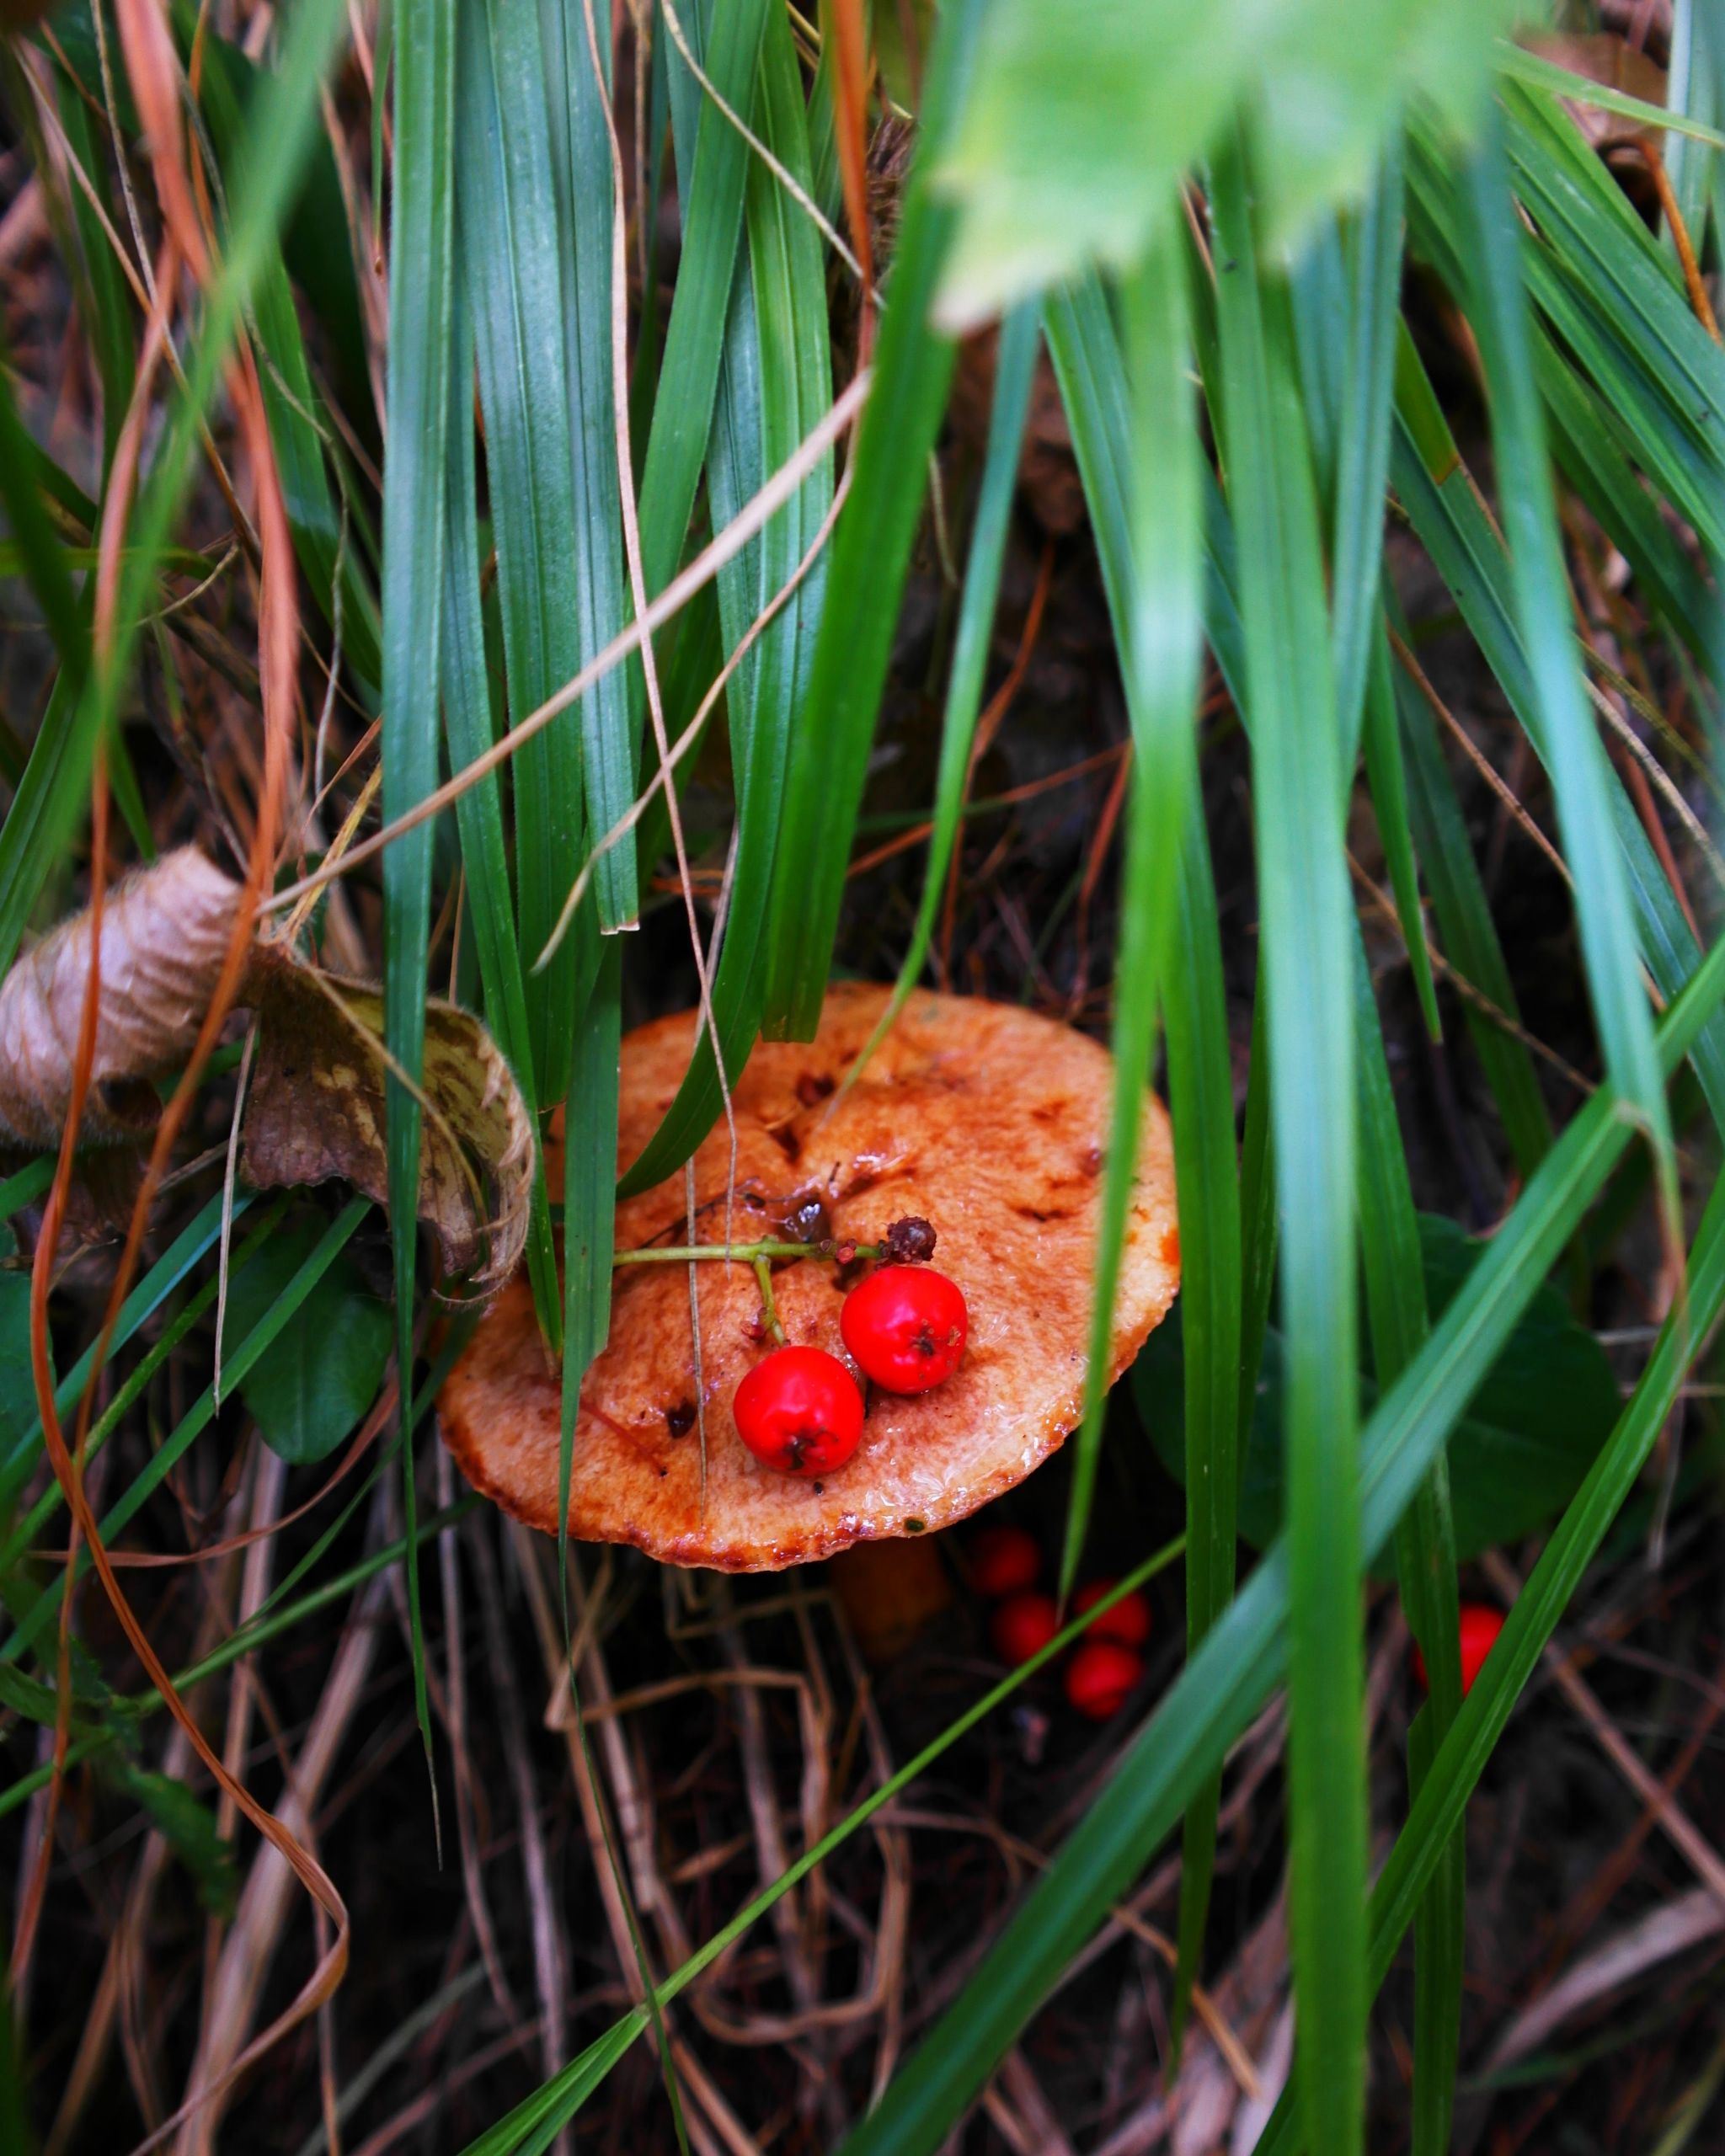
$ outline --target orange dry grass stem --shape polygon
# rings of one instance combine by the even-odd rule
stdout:
[[[334,1925],[334,1940],[286,2013],[142,2145],[152,2146],[333,1993],[345,1970],[349,1922],[341,1897],[315,1859],[230,1773],[180,1698],[124,1593],[102,1541],[83,1485],[83,1459],[96,1385],[136,1262],[150,1207],[212,1050],[237,996],[254,933],[258,905],[272,883],[282,819],[296,688],[297,619],[289,527],[254,364],[243,339],[228,369],[228,388],[254,474],[261,561],[259,671],[264,721],[264,777],[240,905],[213,996],[184,1073],[162,1118],[142,1180],[79,1408],[75,1459],[55,1413],[47,1336],[47,1293],[93,1055],[99,987],[99,921],[107,873],[105,778],[99,756],[93,793],[93,915],[95,930],[72,1101],[32,1278],[31,1354],[46,1449],[72,1514],[72,1552],[83,1538],[110,1604],[144,1670],[204,1764],[259,1832],[275,1848]],[[152,386],[166,344],[181,260],[206,280],[212,253],[197,214],[182,130],[180,74],[163,14],[147,0],[119,0],[116,16],[168,233],[135,394],[119,440],[100,535],[94,625],[97,664],[106,673],[115,664],[115,619],[123,545]],[[26,1964],[40,1913],[49,1838],[45,1837],[16,1940],[14,1965]],[[60,1701],[49,1818],[57,1801],[66,1751],[67,1618],[63,1614]],[[68,1561],[66,1586],[68,1605],[77,1574]]]

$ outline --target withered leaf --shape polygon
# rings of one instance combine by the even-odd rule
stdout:
[[[239,999],[256,1012],[260,1038],[243,1125],[244,1171],[259,1188],[344,1177],[382,1203],[387,1198],[382,997],[377,988],[322,974],[283,943],[256,942]],[[148,1134],[160,1113],[154,1083],[184,1062],[208,1008],[242,897],[241,886],[190,847],[126,878],[106,896],[101,931],[101,974],[93,1079],[79,1132],[85,1146],[118,1145]],[[523,1101],[505,1062],[480,1022],[447,1002],[428,1000],[423,1090],[426,1109],[418,1211],[436,1240],[445,1270],[485,1294],[507,1278],[524,1248],[535,1141]],[[57,1145],[67,1110],[91,947],[92,915],[86,908],[17,961],[0,986],[0,1143],[40,1151]]]
[[[313,972],[279,946],[264,943],[255,952],[249,993],[259,1013],[259,1038],[243,1126],[243,1171],[257,1187],[307,1185],[340,1177],[382,1203],[387,1196],[382,999],[377,989]],[[446,1001],[427,999],[423,1085],[426,1109],[423,1129],[419,1210],[437,1243],[446,1274],[471,1275],[473,1290],[487,1294],[508,1278],[524,1249],[533,1161],[532,1134],[524,1102],[502,1055],[479,1021]]]
[[[79,1128],[81,1143],[119,1144],[150,1131],[160,1112],[151,1081],[176,1068],[191,1048],[216,985],[241,896],[241,887],[190,846],[125,879],[105,898],[100,940],[100,990],[93,1080]],[[38,1150],[58,1145],[70,1102],[75,1055],[91,955],[91,915],[88,909],[66,921],[14,963],[0,986],[0,1137]]]

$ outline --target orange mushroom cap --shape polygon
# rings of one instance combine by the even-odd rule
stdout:
[[[828,1556],[858,1541],[948,1527],[1013,1486],[1055,1450],[1081,1418],[1113,1061],[1104,1047],[1017,1006],[927,993],[914,995],[855,1086],[837,1091],[887,1006],[887,989],[846,983],[830,990],[812,1043],[760,1043],[732,1091],[738,1139],[733,1241],[781,1240],[795,1218],[841,1241],[878,1242],[893,1219],[920,1214],[936,1226],[938,1265],[964,1291],[971,1325],[965,1359],[949,1380],[915,1397],[873,1393],[860,1447],[843,1467],[814,1481],[774,1473],[748,1454],[731,1418],[736,1383],[769,1348],[757,1336],[760,1289],[746,1264],[697,1265],[707,1459],[703,1492],[686,1266],[629,1265],[614,1273],[611,1336],[583,1384],[573,1451],[568,1529],[575,1538],[631,1544],[664,1561],[734,1571],[769,1570]],[[556,1529],[561,1377],[540,1338],[526,1280],[517,1276],[487,1315],[444,1385],[439,1406],[444,1437],[468,1480],[517,1518],[549,1533]],[[1170,1132],[1164,1109],[1147,1093],[1112,1336],[1109,1382],[1127,1368],[1178,1291],[1179,1257]],[[690,1060],[698,1018],[690,1011],[637,1028],[622,1043],[619,1165],[632,1162],[660,1123]],[[841,1353],[841,1283],[834,1263],[812,1259],[774,1266],[774,1299],[789,1340]],[[682,1171],[617,1207],[618,1250],[686,1241]],[[722,1121],[695,1156],[698,1240],[724,1243],[729,1139]]]

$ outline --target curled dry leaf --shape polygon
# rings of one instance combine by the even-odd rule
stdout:
[[[374,987],[326,976],[278,942],[255,945],[241,1000],[256,1011],[260,1038],[243,1125],[245,1172],[259,1187],[307,1184],[341,1177],[382,1203],[387,1194],[382,995]],[[160,1111],[153,1081],[177,1069],[190,1051],[214,990],[242,894],[239,885],[190,847],[128,878],[105,898],[100,938],[101,975],[94,1072],[80,1134],[86,1145],[122,1145],[149,1134]],[[524,1102],[503,1058],[480,1022],[449,1003],[428,1000],[423,1088],[425,1107],[419,1208],[450,1275],[467,1275],[482,1294],[505,1279],[524,1248],[534,1141]],[[42,1151],[57,1145],[71,1097],[73,1060],[91,954],[92,915],[88,910],[69,919],[15,963],[0,987],[0,1145]]]
[[[262,944],[254,955],[249,990],[259,1014],[259,1039],[243,1127],[243,1169],[258,1187],[305,1185],[340,1177],[382,1203],[387,1195],[382,1000],[377,989],[314,972],[279,945]],[[509,1277],[525,1246],[533,1160],[531,1129],[523,1100],[503,1057],[478,1020],[446,1001],[427,999],[423,1084],[425,1107],[418,1209],[435,1239],[447,1274],[468,1274],[477,1292],[488,1294]]]
[[[127,878],[105,897],[100,937],[100,990],[94,1065],[79,1136],[86,1145],[126,1143],[148,1133],[159,1114],[160,1103],[150,1081],[172,1070],[190,1049],[215,985],[241,894],[240,887],[193,848],[184,848]],[[72,1070],[91,954],[91,915],[88,910],[66,921],[14,963],[0,987],[0,1137],[37,1150],[58,1145],[72,1091]]]

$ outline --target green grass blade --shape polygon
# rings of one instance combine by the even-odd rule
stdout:
[[[1543,724],[1542,751],[1551,773],[1575,894],[1583,954],[1605,1056],[1624,1105],[1639,1118],[1666,1168],[1668,1218],[1677,1217],[1671,1136],[1648,1004],[1639,976],[1626,880],[1607,807],[1608,766],[1580,686],[1541,414],[1533,371],[1520,267],[1521,233],[1497,129],[1488,125],[1466,177],[1474,276],[1473,318],[1492,399],[1493,440],[1519,622]]]
[[[339,0],[308,0],[293,13],[283,36],[280,66],[259,88],[253,159],[232,206],[227,248],[207,291],[199,334],[187,360],[187,390],[174,398],[129,535],[113,648],[107,665],[92,675],[83,696],[57,685],[0,838],[0,964],[8,963],[46,876],[84,807],[95,744],[113,721],[127,680],[138,629],[151,605],[158,559],[184,499],[203,415],[210,404],[232,339],[314,146],[320,88],[345,19]]]
[[[1355,939],[1355,1004],[1358,1046],[1359,1193],[1362,1265],[1374,1372],[1380,1388],[1391,1385],[1416,1358],[1429,1329],[1418,1225],[1364,946]],[[1416,1793],[1434,1749],[1452,1723],[1461,1698],[1455,1541],[1450,1521],[1446,1460],[1439,1451],[1419,1492],[1395,1529],[1402,1604],[1425,1659],[1431,1697],[1408,1733],[1410,1783]],[[1458,1836],[1420,1903],[1416,1939],[1413,2156],[1444,2156],[1449,2148],[1459,2045],[1465,1936],[1465,1845]]]
[[[1234,1593],[1242,1378],[1242,1285],[1240,1188],[1236,1150],[1232,1065],[1213,873],[1201,804],[1195,794],[1188,803],[1177,937],[1163,996],[1182,1246],[1182,1314],[1185,1377],[1187,1529],[1186,1604],[1188,1658],[1222,1614]],[[1177,1961],[1170,2016],[1177,2060],[1205,1937],[1222,1778],[1218,1769],[1194,1796],[1183,1821]]]
[[[569,405],[563,377],[563,280],[545,101],[520,92],[540,71],[540,29],[533,0],[475,0],[461,9],[456,130],[461,254],[477,351],[510,709],[515,718],[535,710],[581,667],[574,566],[585,536],[576,518]],[[545,947],[579,867],[585,814],[581,723],[572,711],[562,714],[519,752],[514,790],[520,940],[531,963]],[[555,1101],[566,1092],[578,1008],[579,943],[567,937],[548,964],[525,982],[538,1101]],[[574,57],[587,65],[585,35]]]
[[[1284,1323],[1290,1349],[1285,1444],[1290,1574],[1291,1913],[1304,2117],[1318,2143],[1341,2156],[1362,2147],[1364,2132],[1365,1795],[1357,1513],[1351,914],[1345,860],[1343,776],[1317,514],[1284,286],[1256,273],[1243,157],[1231,153],[1214,169],[1211,201],[1219,250],[1233,264],[1218,291],[1230,501],[1237,539],[1256,795],[1274,808],[1258,818],[1259,897],[1268,994]]]
[[[436,787],[452,297],[453,177],[456,27],[454,0],[429,0],[405,12],[396,35],[387,404],[390,446],[383,478],[382,814],[391,822],[414,808]],[[429,1764],[430,1747],[417,1557],[413,1552],[417,1506],[412,1438],[412,1385],[421,1114],[419,1098],[391,1072],[386,1094],[389,1203],[395,1286],[409,1594],[416,1711]],[[396,1063],[415,1085],[422,1070],[434,825],[424,824],[384,854],[384,993],[386,1043]]]
[[[456,813],[487,1023],[514,1073],[534,1129],[536,1153],[526,1257],[539,1322],[553,1353],[562,1352],[562,1313],[538,1116],[538,1102],[527,1006],[513,912],[499,778],[489,771],[457,797]],[[463,308],[452,309],[442,669],[443,708],[451,766],[459,771],[494,745],[494,723],[479,592],[480,545],[477,523],[475,445],[470,420],[473,371],[472,333]]]
[[[1348,237],[1347,339],[1342,382],[1332,537],[1333,659],[1343,771],[1351,775],[1359,740],[1370,653],[1377,618],[1402,259],[1402,178],[1399,145],[1386,152],[1375,182]]]
[[[670,582],[681,553],[710,435],[750,159],[747,145],[725,115],[702,98],[692,159],[688,155],[686,128],[673,127],[683,217],[682,246],[641,486],[640,532],[644,573],[649,599]],[[706,47],[691,39],[704,71],[732,108],[747,117],[752,107],[757,60],[768,0],[734,0],[713,10]],[[670,62],[672,113],[697,89],[679,58]]]
[[[805,707],[791,748],[784,819],[775,884],[765,1029],[773,1038],[811,1038],[825,990],[846,865],[931,450],[943,415],[955,358],[954,342],[931,327],[928,316],[955,216],[931,179],[969,81],[983,10],[979,0],[960,0],[943,13],[929,57],[921,139],[905,194],[892,278],[892,299],[882,322],[873,387],[856,442],[852,488],[834,540],[829,600],[823,615]]]
[[[1188,786],[1175,931],[1162,992],[1181,1227],[1188,1458],[1187,1598],[1189,1650],[1220,1612],[1233,1591],[1241,1357],[1241,1257],[1231,1064],[1213,878],[1201,802]],[[1121,647],[1128,646],[1133,552],[1125,485],[1132,459],[1124,370],[1105,300],[1093,280],[1076,293],[1055,295],[1049,302],[1049,340]],[[1183,2025],[1207,1915],[1220,1774],[1196,1796],[1186,1816],[1180,1942],[1172,2013],[1177,2032]],[[1204,595],[1212,608],[1226,588],[1212,559]],[[1206,545],[1226,526],[1224,510],[1206,520]]]
[[[1541,55],[1503,39],[1498,43],[1496,63],[1500,74],[1589,108],[1636,120],[1644,127],[1664,130],[1717,149],[1725,147],[1725,135],[1676,104],[1654,104],[1568,69]],[[1686,0],[1678,0],[1678,17],[1692,17],[1695,12]],[[1674,75],[1678,64],[1674,49]]]
[[[1172,205],[1167,228],[1122,288],[1122,304],[1132,422],[1129,442],[1129,542],[1109,579],[1115,619],[1126,631],[1120,645],[1135,762],[1127,805],[1126,853],[1114,993],[1114,1093],[1097,1233],[1094,1294],[1084,1396],[1062,1551],[1059,1591],[1063,1601],[1075,1583],[1093,1500],[1109,1369],[1113,1317],[1136,1162],[1138,1130],[1154,1052],[1159,978],[1168,959],[1188,803],[1196,792],[1195,714],[1201,648],[1201,528],[1195,414],[1188,383],[1189,349],[1183,253]]]
[[[254,1364],[281,1331],[350,1240],[370,1209],[370,1199],[355,1197],[336,1216],[281,1294],[224,1361],[223,1389],[236,1391]],[[205,1389],[98,1524],[104,1543],[112,1543],[179,1463],[196,1438],[214,1421],[217,1410],[213,1385]],[[62,1598],[58,1582],[44,1591],[0,1650],[0,1657],[8,1660],[37,1640]],[[102,1416],[104,1440],[165,1357],[152,1350]],[[182,1326],[168,1328],[174,1340],[183,1337],[183,1327],[214,1303],[216,1283],[211,1279],[182,1315]],[[259,1224],[248,1242],[254,1249],[270,1230],[267,1221]],[[88,1550],[80,1553],[80,1577],[88,1567]]]
[[[542,0],[539,20],[549,102],[551,157],[558,227],[567,237],[562,248],[563,352],[567,380],[568,437],[576,539],[573,563],[575,643],[580,664],[587,662],[621,630],[628,618],[611,374],[611,230],[614,203],[609,139],[587,40],[582,0]],[[602,836],[626,814],[633,794],[636,724],[631,712],[628,670],[617,670],[602,678],[583,701],[581,728],[589,835]],[[609,850],[594,873],[595,895],[601,927],[611,931],[635,921],[638,908],[635,847],[628,839]]]
[[[825,284],[816,232],[804,214],[761,160],[750,157],[745,195],[747,255],[734,280],[709,450],[708,493],[713,523],[722,529],[793,451],[830,403],[832,392]],[[726,689],[738,817],[722,946],[712,983],[712,1007],[727,1081],[734,1081],[756,1038],[766,990],[766,939],[790,742],[803,707],[826,584],[825,559],[818,561],[740,661]],[[734,651],[742,645],[758,616],[795,575],[832,504],[833,473],[825,460],[795,496],[718,576],[718,599],[724,643]],[[724,1103],[712,1038],[703,1027],[676,1098],[620,1187],[625,1195],[657,1182],[681,1165],[712,1127]],[[806,188],[810,174],[800,79],[787,17],[770,10],[761,40],[753,124],[769,149]]]
[[[101,221],[80,184],[68,189],[81,250],[80,301],[88,308],[88,321],[102,386],[103,470],[109,469],[136,378],[133,305]],[[56,66],[56,104],[72,154],[84,170],[110,225],[115,221],[105,161],[97,155],[91,115],[76,84]]]
[[[280,249],[265,249],[254,287],[249,318],[256,339],[260,386],[295,549],[313,600],[328,623],[335,619],[335,585],[339,579],[343,648],[354,670],[375,695],[381,679],[378,607],[353,544],[344,548],[340,517],[324,466],[325,436],[286,266]],[[221,184],[228,196],[242,189],[253,146],[243,109],[243,91],[251,73],[242,55],[222,40],[206,40],[199,106],[219,164]],[[190,48],[199,15],[188,0],[177,0],[174,24],[183,49]]]
[[[9,350],[0,336],[0,499],[18,552],[18,568],[28,579],[74,692],[88,670],[90,649],[89,622],[73,582],[64,547],[39,496],[30,440],[17,410],[12,390],[13,368]]]
[[[938,2148],[1077,1951],[1134,1879],[1271,1690],[1283,1669],[1289,1598],[1287,1547],[1277,1541],[1119,1761],[1097,1799],[868,2117],[842,2144],[841,2156],[924,2156]],[[1492,1246],[1366,1426],[1360,1449],[1360,1558],[1368,1563],[1390,1537],[1466,1405],[1632,1138],[1607,1086],[1580,1112],[1535,1172]],[[1658,1032],[1662,1063],[1669,1070],[1689,1053],[1725,996],[1725,946],[1708,955],[1669,1008]],[[1427,1881],[1419,1878],[1401,1917],[1398,1940]],[[1465,1730],[1480,1680],[1457,1725]]]
[[[1418,863],[1411,827],[1407,790],[1388,644],[1381,622],[1374,627],[1369,663],[1363,734],[1367,779],[1416,990],[1430,1039],[1439,1042],[1442,1032],[1420,899]]]
[[[1372,1896],[1370,1982],[1381,1987],[1402,1939],[1463,1830],[1466,1806],[1552,1634],[1568,1607],[1609,1529],[1632,1491],[1667,1421],[1696,1351],[1725,1309],[1725,1180],[1716,1182],[1689,1259],[1689,1306],[1671,1314],[1620,1421],[1546,1546],[1445,1739],[1433,1753],[1407,1817]],[[1295,2108],[1280,2105],[1258,2143],[1259,2156],[1295,2156],[1306,2144]]]
[[[578,1037],[564,1116],[563,1247],[565,1289],[558,1476],[559,1577],[565,1576],[569,1481],[580,1385],[609,1333],[616,1206],[615,1164],[618,1103],[622,956],[614,941],[607,941]]]
[[[221,1230],[222,1200],[213,1197],[141,1278],[121,1306],[109,1348],[110,1358],[124,1348],[212,1246]],[[0,1468],[0,1518],[5,1518],[42,1457],[42,1430],[39,1417],[17,1438]],[[71,1412],[88,1380],[94,1350],[88,1348],[56,1388],[56,1410],[63,1417]],[[10,1571],[40,1529],[39,1523],[12,1534],[0,1548],[0,1576]],[[250,1193],[240,1190],[234,1198],[234,1219],[239,1219],[252,1202]],[[44,1493],[52,1512],[61,1501],[57,1483]],[[45,1187],[53,1163],[45,1159],[42,1187]]]
[[[847,1086],[861,1074],[923,972],[955,847],[998,599],[1000,579],[1039,336],[1040,308],[1028,302],[1010,312],[1001,325],[987,446],[968,553],[943,716],[941,749],[923,887],[911,937],[886,1011],[845,1079]],[[1081,472],[1089,473],[1097,450],[1076,439],[1085,423],[1081,414],[1072,422]]]

